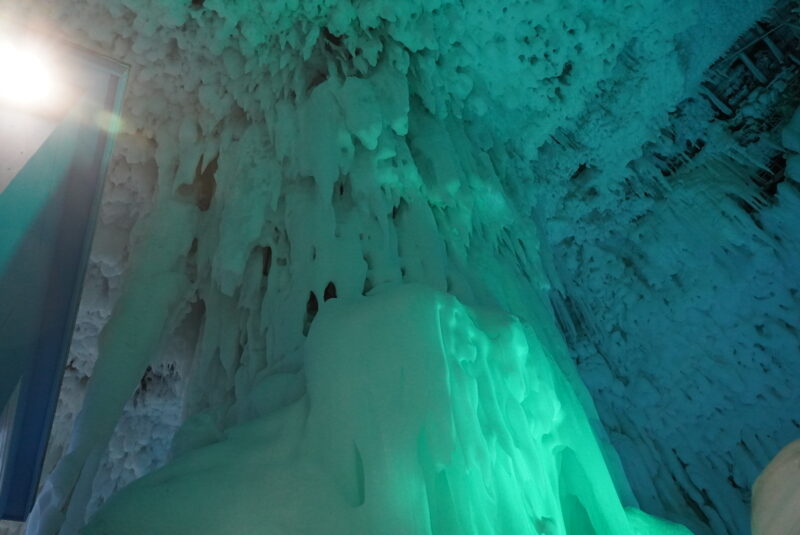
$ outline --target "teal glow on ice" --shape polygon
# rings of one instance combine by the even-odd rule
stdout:
[[[289,408],[230,430],[223,441],[180,456],[165,468],[136,482],[116,496],[84,531],[84,535],[258,533],[311,535],[357,533],[391,535],[687,535],[688,530],[623,508],[583,408],[546,348],[529,327],[510,316],[490,310],[472,310],[451,297],[419,285],[403,285],[363,299],[329,301],[314,322],[306,346],[307,394]]]

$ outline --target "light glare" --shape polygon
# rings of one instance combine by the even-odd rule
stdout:
[[[0,100],[4,103],[17,106],[26,107],[44,104],[52,95],[54,83],[50,68],[42,51],[32,46],[22,46],[5,42],[0,44]]]

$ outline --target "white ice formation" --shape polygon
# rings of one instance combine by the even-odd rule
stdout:
[[[774,453],[798,433],[798,390],[790,386],[798,350],[796,266],[800,265],[800,211],[795,156],[788,156],[787,178],[766,203],[749,177],[785,151],[768,128],[743,144],[700,95],[708,68],[774,4],[767,0],[511,0],[493,3],[476,0],[69,0],[0,1],[4,14],[132,64],[118,152],[110,174],[50,455],[47,479],[26,531],[31,535],[74,534],[116,491],[176,457],[166,470],[180,470],[179,460],[219,447],[239,429],[306,403],[305,337],[334,296],[345,302],[398,283],[417,283],[453,296],[469,307],[490,307],[522,319],[564,374],[600,437],[607,433],[623,464],[618,467],[612,448],[603,451],[622,503],[686,524],[697,534],[745,534],[749,486]],[[774,94],[790,93],[790,80],[777,80],[735,111],[742,120],[774,108]],[[704,143],[676,172],[664,174],[657,157],[698,145]],[[652,522],[633,513],[625,518],[635,528]]]
[[[800,530],[800,441],[795,441],[784,448],[770,463],[757,480],[753,489],[753,502],[752,531],[753,535],[790,535]]]
[[[222,441],[179,455],[168,466],[129,485],[92,519],[83,533],[93,535],[257,533],[422,535],[427,534],[573,534],[688,535],[688,530],[622,507],[588,421],[582,416],[578,399],[537,335],[514,319],[491,310],[470,310],[453,298],[421,286],[404,284],[377,290],[368,297],[331,300],[322,307],[311,328],[303,353],[306,394],[290,405],[231,428]],[[273,373],[263,387],[275,404],[281,402],[294,378]]]

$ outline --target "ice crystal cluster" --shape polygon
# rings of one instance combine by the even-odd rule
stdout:
[[[706,69],[772,5],[766,0],[537,0],[488,2],[477,0],[94,0],[3,2],[3,12],[31,26],[128,62],[132,70],[115,160],[109,178],[43,488],[26,530],[30,535],[74,534],[99,510],[88,533],[256,533],[331,533],[428,533],[662,534],[685,530],[622,506],[636,506],[704,533],[747,533],[749,487],[771,457],[797,433],[797,390],[789,387],[798,352],[798,194],[792,164],[771,203],[752,217],[737,200],[757,196],[747,176],[784,148],[766,134],[743,148],[699,96]],[[659,172],[654,156],[704,137],[708,149],[671,177]],[[741,114],[769,106],[767,91]]]

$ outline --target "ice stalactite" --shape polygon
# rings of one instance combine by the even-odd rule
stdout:
[[[465,74],[471,67],[467,60],[485,45],[506,71],[530,78],[564,75],[556,94],[541,94],[531,104],[551,116],[553,98],[571,103],[556,114],[581,105],[582,91],[603,73],[571,62],[564,49],[552,49],[553,58],[527,62],[507,60],[505,38],[486,30],[480,3],[468,6],[472,19],[455,3],[355,7],[343,2],[319,12],[305,5],[282,10],[257,9],[246,3],[219,6],[207,1],[202,12],[153,5],[130,13],[127,2],[106,6],[112,18],[132,17],[136,37],[129,48],[142,68],[133,82],[130,114],[147,107],[138,135],[154,131],[159,192],[152,212],[138,228],[126,288],[102,337],[97,361],[69,449],[47,482],[28,527],[29,534],[72,533],[84,522],[99,461],[126,401],[162,340],[195,302],[204,311],[186,399],[187,420],[176,439],[176,451],[192,449],[225,437],[225,430],[294,404],[305,392],[303,346],[306,335],[333,288],[338,299],[350,299],[388,284],[422,283],[473,304],[490,305],[527,319],[579,390],[545,298],[547,286],[534,231],[520,224],[504,186],[513,181],[520,163],[505,145],[507,134],[492,122],[487,129],[470,128],[468,119],[486,116],[488,102],[513,125],[519,124],[513,86]],[[156,85],[173,92],[178,84],[196,98],[177,118],[166,106],[175,96],[144,104],[142,89]],[[534,25],[532,19],[547,12],[513,3],[521,44]],[[606,31],[577,28],[598,41],[586,54],[616,56]],[[605,4],[573,8],[596,20],[610,20]],[[226,47],[222,36],[238,21],[239,47]],[[218,69],[204,65],[201,54],[220,59]],[[583,71],[582,84],[570,84],[565,76]],[[530,524],[536,519],[513,516],[502,521]],[[154,79],[154,65],[166,70],[165,79]],[[195,64],[179,57],[193,54]],[[166,122],[157,113],[170,113]]]

